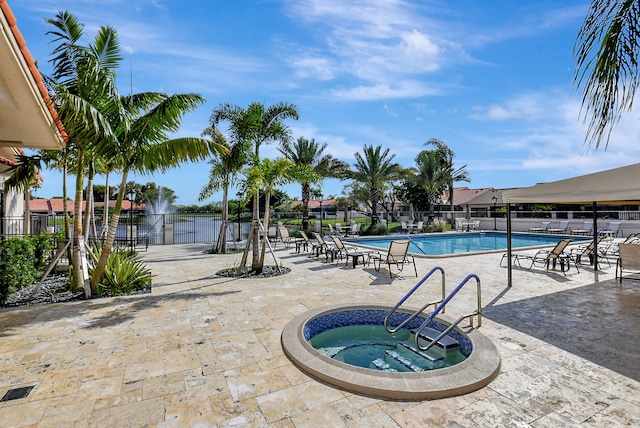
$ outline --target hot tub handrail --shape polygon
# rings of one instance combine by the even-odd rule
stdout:
[[[473,316],[478,315],[478,327],[481,326],[482,309],[481,306],[481,282],[479,277],[475,274],[469,274],[463,280],[444,300],[415,332],[415,344],[420,350],[425,351],[432,347],[435,344],[465,318],[469,317],[471,326],[473,326]],[[463,286],[471,280],[475,278],[477,286],[477,310],[462,316],[435,339],[430,342],[426,347],[422,347],[419,343],[420,334],[442,310],[444,314],[444,310],[448,302],[461,290]]]
[[[431,305],[435,305],[442,302],[445,297],[445,273],[443,267],[435,266],[390,310],[386,313],[383,324],[386,330],[390,333],[394,333],[405,326],[426,308]],[[442,299],[430,302],[425,305],[410,316],[399,325],[394,328],[388,326],[388,321],[391,315],[415,292],[435,271],[441,271]]]

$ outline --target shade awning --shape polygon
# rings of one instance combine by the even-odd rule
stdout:
[[[508,190],[502,193],[503,203],[558,203],[575,204],[596,202],[610,204],[638,203],[640,199],[640,163],[553,182],[538,184],[530,187]]]

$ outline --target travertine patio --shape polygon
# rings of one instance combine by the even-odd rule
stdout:
[[[410,271],[391,281],[387,272],[327,263],[279,247],[275,255],[293,271],[285,276],[256,281],[215,277],[215,271],[236,265],[241,255],[224,256],[204,254],[206,244],[152,246],[142,257],[154,271],[153,294],[33,307],[0,309],[0,396],[16,388],[34,386],[26,398],[0,402],[0,425],[7,427],[133,427],[144,426],[189,427],[225,426],[322,427],[422,427],[426,426],[477,427],[640,426],[640,282],[626,279],[621,286],[614,280],[613,266],[597,273],[587,267],[578,273],[572,268],[566,276],[557,271],[514,269],[514,287],[506,288],[506,271],[499,264],[501,253],[417,261],[419,275],[440,264],[446,271],[449,290],[470,272],[482,279],[484,315],[481,331],[497,345],[502,359],[501,373],[488,387],[466,395],[434,401],[388,401],[355,395],[321,383],[305,375],[286,358],[279,343],[282,329],[291,318],[310,309],[337,303],[373,303],[394,304],[417,281]],[[474,286],[452,301],[446,314],[454,317],[472,309],[476,291]],[[436,297],[439,288],[434,284],[419,292],[424,299]],[[408,303],[419,308],[423,300]]]

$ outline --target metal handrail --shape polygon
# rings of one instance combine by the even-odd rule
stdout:
[[[444,300],[415,332],[415,336],[414,338],[416,347],[423,351],[427,351],[461,322],[465,318],[469,317],[470,325],[473,328],[473,316],[478,315],[478,327],[481,326],[482,313],[481,302],[481,285],[480,278],[474,274],[469,274]],[[477,301],[478,305],[477,310],[468,314],[462,316],[435,339],[433,340],[425,347],[420,346],[419,341],[420,334],[441,311],[444,313],[444,310],[447,304],[460,290],[472,278],[476,280],[477,286]]]
[[[397,304],[390,310],[386,313],[383,324],[386,330],[390,333],[394,333],[405,326],[426,308],[431,305],[435,305],[443,301],[445,297],[445,273],[443,268],[436,266],[431,269]],[[436,271],[441,271],[442,295],[442,299],[428,303],[418,310],[399,325],[394,328],[388,326],[388,319],[414,292]]]

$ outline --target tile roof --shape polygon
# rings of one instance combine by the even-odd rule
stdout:
[[[64,142],[68,142],[68,136],[49,95],[49,93],[43,82],[42,76],[37,67],[35,61],[27,48],[25,40],[17,26],[17,20],[9,6],[7,0],[0,0],[0,9],[3,13],[21,53],[36,84],[41,96],[45,103],[49,111]]]

